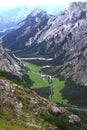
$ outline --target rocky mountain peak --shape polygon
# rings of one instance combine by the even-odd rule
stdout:
[[[30,14],[30,15],[35,17],[36,16],[41,13],[46,13],[46,11],[44,11],[40,8],[37,8],[33,10]]]
[[[46,11],[45,11],[40,8],[38,8],[34,9],[27,17],[26,20],[29,20],[29,22],[31,18],[36,18],[36,22],[40,22],[38,21],[41,20],[43,20],[49,17],[49,16]],[[37,20],[38,18],[39,20]]]

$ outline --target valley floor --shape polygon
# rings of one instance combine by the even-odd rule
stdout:
[[[86,120],[86,116],[84,115],[87,115],[87,93],[86,95],[87,88],[86,88],[83,86],[79,86],[74,83],[70,81],[66,81],[58,79],[57,77],[53,76],[52,80],[52,84],[49,85],[48,80],[46,77],[43,81],[41,78],[41,74],[43,74],[42,69],[42,67],[40,66],[38,66],[29,62],[25,61],[23,62],[25,67],[26,66],[29,69],[27,74],[28,74],[33,81],[33,86],[30,87],[40,95],[51,100],[52,101],[63,106],[68,109],[74,112],[75,113],[79,114],[79,117],[80,115],[85,122]],[[50,96],[51,94],[51,98]]]

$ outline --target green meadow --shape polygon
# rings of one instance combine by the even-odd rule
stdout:
[[[64,105],[73,105],[81,107],[87,107],[87,87],[76,84],[72,81],[65,80],[61,80],[58,78],[54,76],[52,79],[52,84],[50,85],[48,84],[48,80],[47,78],[44,80],[41,79],[41,73],[44,73],[40,71],[42,70],[42,67],[40,66],[38,66],[34,64],[32,64],[28,62],[23,62],[28,69],[29,70],[27,74],[28,74],[31,80],[33,80],[33,85],[30,87],[35,91],[41,96],[49,99],[49,97],[51,94],[52,92],[51,101],[52,101],[56,103],[58,103]],[[51,69],[50,70],[51,72]]]
[[[41,68],[43,67],[39,66],[38,66],[34,64],[32,64],[28,62],[23,62],[24,64],[29,70],[27,74],[28,74],[34,83],[32,83],[34,84],[30,87],[34,90],[40,95],[44,97],[49,98],[49,97],[51,93],[51,86],[53,91],[53,92],[51,100],[55,102],[67,104],[68,102],[68,100],[64,99],[61,92],[65,85],[65,81],[61,80],[60,80],[57,78],[53,77],[52,79],[52,83],[49,87],[48,80],[47,78],[44,80],[41,79]]]

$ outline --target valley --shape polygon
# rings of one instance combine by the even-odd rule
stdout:
[[[51,83],[49,87],[48,80],[46,79],[42,80],[41,77],[42,72],[44,74],[42,67],[43,68],[42,66],[35,65],[38,63],[34,60],[33,59],[33,63],[30,63],[30,61],[23,61],[23,63],[28,69],[28,73],[27,73],[34,82],[32,86],[31,85],[31,89],[38,93],[39,95],[48,99],[55,103],[56,103],[61,106],[77,114],[81,117],[83,124],[86,123],[87,107],[87,103],[85,99],[87,99],[87,93],[86,95],[87,88],[83,86],[77,85],[73,82],[72,81],[64,80],[59,78],[54,75],[52,79],[52,85]],[[51,73],[52,69],[50,68],[48,68],[48,71],[46,70],[47,73],[45,74],[49,74],[49,69]],[[52,89],[52,96],[50,99],[49,97],[51,93],[51,87]],[[36,62],[36,64],[34,63]],[[40,64],[40,61],[39,62]]]
[[[9,25],[19,21],[10,22],[10,20],[8,24],[5,20],[7,28],[8,29],[0,28],[0,130],[62,130],[86,130],[87,126],[86,121],[87,123],[87,29],[87,2],[74,2],[69,5],[68,9],[59,13],[55,15],[51,15],[44,10],[40,8],[36,8],[30,13],[30,10],[21,11],[22,12],[24,19],[22,18],[21,22],[14,26],[7,27]],[[1,19],[2,26],[4,23]],[[16,17],[11,17],[15,18],[16,21]]]
[[[41,67],[39,66],[34,65],[28,62],[24,62],[24,64],[27,68],[28,66],[29,71],[28,74],[33,81],[34,81],[33,86],[30,87],[39,94],[39,95],[49,99],[49,97],[51,92],[51,88],[49,87],[52,87],[53,91],[53,93],[51,101],[62,103],[63,101],[65,105],[67,102],[67,101],[65,98],[64,100],[60,91],[64,88],[64,82],[66,81],[61,81],[58,79],[54,77],[52,79],[52,83],[53,84],[49,85],[48,80],[48,78],[42,79],[41,77],[42,73],[41,75],[42,71],[41,73]],[[43,75],[45,75],[44,73]]]
[[[45,75],[42,68],[44,67],[36,65],[35,64],[35,60],[34,62],[33,60],[34,64],[29,61],[23,61],[24,67],[25,65],[28,69],[28,73],[27,73],[30,77],[34,83],[32,83],[34,84],[30,87],[40,95],[44,97],[49,99],[49,98],[51,91],[50,86],[52,87],[53,91],[51,102],[52,101],[56,103],[58,103],[62,105],[71,105],[79,107],[85,108],[87,107],[87,103],[85,99],[87,98],[87,93],[86,95],[87,88],[83,86],[77,84],[77,86],[74,82],[67,80],[61,79],[54,75],[52,75],[53,79],[52,77],[52,83],[53,84],[49,85],[48,80],[47,78],[43,80],[41,78],[42,73],[44,75]],[[52,69],[50,68],[48,68],[48,71],[49,69],[51,74]],[[49,75],[49,70],[47,74],[46,75]],[[47,69],[47,68],[46,67],[46,72],[47,72]]]

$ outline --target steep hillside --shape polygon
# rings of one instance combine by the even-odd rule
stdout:
[[[21,68],[15,60],[10,56],[6,53],[2,47],[1,45],[0,48],[0,71],[10,72],[11,73],[18,76],[22,76],[21,69]]]
[[[0,130],[14,130],[12,129],[19,130],[45,130],[63,130],[61,129],[70,130],[74,130],[72,129],[79,130],[85,130],[82,125],[79,116],[73,114],[62,107],[60,107],[46,99],[43,98],[39,96],[28,87],[30,84],[30,81],[28,85],[28,86],[25,86],[22,75],[22,72],[20,72],[21,68],[15,60],[4,51],[2,47],[0,47]],[[19,86],[17,83],[16,85],[17,80],[20,84],[21,81],[20,78],[22,78],[22,86]]]
[[[28,44],[31,45],[32,41],[32,40],[31,38],[29,43],[29,33],[31,37],[35,35],[37,32],[38,31],[33,28],[39,26],[37,25],[43,22],[48,19],[49,15],[48,17],[47,13],[39,8],[36,9],[29,14],[26,18],[26,19],[19,23],[16,27],[13,32],[7,35],[6,34],[5,41],[4,43],[3,41],[3,46],[6,47],[10,48],[11,50],[24,49],[25,46],[28,46]],[[30,33],[31,31],[31,35]]]
[[[33,56],[40,56],[53,57],[54,59],[52,63],[52,65],[54,65],[59,66],[58,70],[58,74],[64,77],[72,80],[83,85],[87,86],[87,78],[86,80],[87,74],[87,41],[87,29],[86,31],[87,25],[87,2],[79,2],[77,3],[73,2],[66,11],[62,12],[56,16],[53,16],[47,17],[46,13],[42,11],[40,11],[38,15],[36,12],[35,16],[31,17],[32,13],[22,22],[18,25],[18,28],[10,34],[6,35],[3,39],[3,46],[9,48],[13,51],[18,50],[20,50],[20,55],[25,57],[33,54]],[[39,19],[41,18],[42,20]]]
[[[27,87],[25,85],[23,80],[22,72],[20,72],[21,68],[15,59],[14,59],[6,53],[2,47],[0,47],[0,130],[14,130],[12,129],[19,130],[41,130],[45,129],[46,130],[63,130],[61,129],[70,130],[74,130],[72,129],[79,130],[85,130],[82,125],[79,116],[73,114],[62,107],[60,107],[46,99],[43,98],[39,96],[28,87],[30,84],[30,81]],[[22,80],[23,81],[20,87],[17,82],[17,85],[16,83],[18,79],[19,84]],[[21,81],[20,78],[21,78],[22,78]]]
[[[2,77],[2,78],[10,80],[15,83],[20,84],[24,86],[26,86],[28,83],[28,86],[31,86],[32,84],[33,83],[29,77],[30,76],[27,77],[26,73],[26,69],[20,61],[15,59],[8,54],[2,47],[1,45],[0,47],[0,77]]]
[[[43,129],[48,130],[86,130],[82,128],[80,118],[76,115],[74,115],[68,111],[61,107],[58,107],[54,104],[43,98],[39,96],[29,88],[24,88],[15,84],[13,84],[7,81],[0,78],[0,130],[8,130],[6,129],[14,130],[12,129],[19,130],[45,130]],[[72,124],[71,126],[69,125]]]

